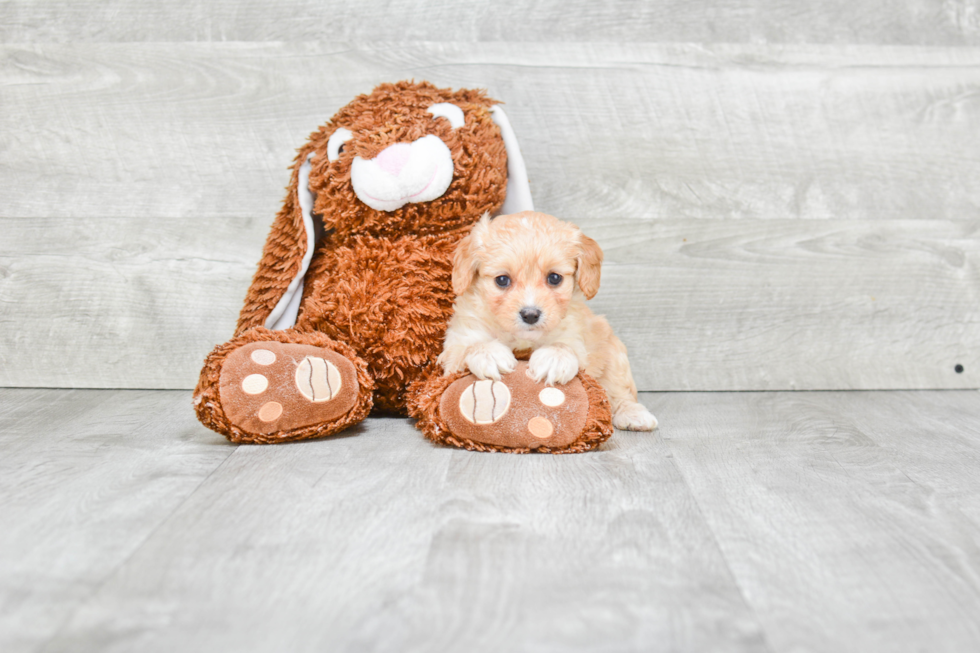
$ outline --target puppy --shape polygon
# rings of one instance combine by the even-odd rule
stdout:
[[[626,430],[650,431],[657,427],[657,419],[639,402],[625,347],[614,334],[605,317],[594,315],[585,303],[598,292],[603,253],[597,243],[574,226],[549,215],[531,211],[491,219],[485,214],[455,251],[452,284],[457,297],[439,360],[447,375],[468,370],[480,379],[497,379],[516,368],[515,350],[533,350],[528,363],[532,378],[550,385],[570,382],[581,368],[606,390],[612,408],[614,427]]]

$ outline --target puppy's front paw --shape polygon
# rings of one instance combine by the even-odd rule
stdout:
[[[638,403],[628,403],[621,406],[613,418],[613,424],[616,429],[634,431],[653,431],[658,425],[657,419],[642,405]]]
[[[568,383],[575,377],[579,370],[579,360],[572,350],[564,346],[548,346],[537,350],[530,357],[528,370],[533,380],[551,385]]]
[[[469,347],[465,360],[467,367],[471,373],[480,379],[491,379],[499,382],[501,375],[512,372],[516,367],[517,361],[510,349],[498,341],[483,343]]]

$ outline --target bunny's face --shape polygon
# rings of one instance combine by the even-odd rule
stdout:
[[[402,82],[378,86],[371,94],[360,96],[341,110],[311,138],[311,147],[300,155],[310,157],[309,189],[314,197],[314,212],[320,216],[325,229],[341,235],[395,236],[410,233],[422,235],[449,231],[475,222],[484,212],[497,213],[505,199],[508,178],[507,153],[501,132],[491,115],[495,102],[475,90],[449,91],[425,83]]]

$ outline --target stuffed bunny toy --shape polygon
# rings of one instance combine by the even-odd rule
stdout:
[[[454,302],[452,276],[454,251],[480,217],[533,209],[525,166],[507,116],[484,91],[440,89],[424,81],[382,85],[355,99],[312,135],[296,156],[285,201],[274,221],[232,339],[216,347],[206,359],[193,399],[199,421],[237,443],[273,443],[331,436],[364,419],[371,412],[414,415],[421,431],[433,441],[476,450],[515,451],[583,451],[595,447],[611,435],[608,406],[601,387],[581,373],[563,390],[570,398],[554,418],[552,433],[544,438],[527,431],[520,420],[542,389],[527,377],[495,382],[500,395],[507,386],[507,407],[498,406],[486,420],[475,419],[465,408],[481,397],[483,381],[466,375],[445,376],[436,362]]]

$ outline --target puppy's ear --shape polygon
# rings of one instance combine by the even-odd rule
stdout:
[[[482,246],[484,237],[490,225],[490,216],[486,212],[473,228],[469,235],[463,238],[458,245],[454,255],[452,278],[453,291],[458,296],[463,295],[476,279],[479,265],[478,252]]]
[[[579,246],[578,267],[576,274],[578,284],[587,299],[592,299],[597,293],[600,287],[601,265],[603,258],[603,252],[595,240],[581,233]]]

